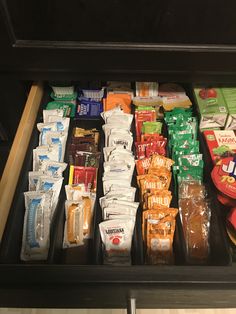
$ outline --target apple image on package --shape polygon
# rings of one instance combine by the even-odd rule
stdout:
[[[213,88],[203,88],[205,89],[201,89],[199,92],[199,94],[200,98],[204,99],[211,98],[215,98],[217,97],[217,93],[215,89]]]

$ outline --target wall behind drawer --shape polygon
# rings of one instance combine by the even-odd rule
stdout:
[[[14,309],[10,308],[6,309],[0,309],[0,314],[126,314],[126,310],[120,309],[122,310],[116,309],[114,310],[110,309],[88,309],[90,310],[82,309],[27,309]],[[170,310],[166,309],[162,309],[148,310],[143,309],[141,310],[137,310],[137,314],[234,314],[236,310],[234,309],[174,309]]]

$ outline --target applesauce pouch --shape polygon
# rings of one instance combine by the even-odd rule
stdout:
[[[96,194],[92,192],[90,196],[84,196],[82,197],[83,203],[83,238],[85,239],[89,239],[93,238],[93,228],[94,210]]]
[[[76,202],[72,201],[66,201],[65,204],[65,214],[66,218],[64,230],[64,233],[63,248],[67,248],[72,247],[79,246],[84,244],[83,239],[83,201]]]

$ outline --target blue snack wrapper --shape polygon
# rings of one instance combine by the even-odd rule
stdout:
[[[77,118],[86,117],[99,117],[101,112],[103,111],[103,104],[101,101],[97,101],[84,97],[79,97],[78,100],[78,102],[76,116]]]

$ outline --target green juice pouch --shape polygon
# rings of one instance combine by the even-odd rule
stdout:
[[[46,107],[47,110],[58,109],[62,109],[63,111],[63,116],[66,117],[73,117],[75,116],[76,106],[75,104],[69,102],[59,101],[51,101],[53,102],[49,102]]]
[[[162,122],[156,121],[157,122],[146,121],[148,122],[143,122],[142,131],[143,134],[154,134],[156,133],[161,134],[162,128]]]

